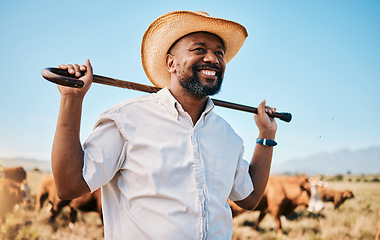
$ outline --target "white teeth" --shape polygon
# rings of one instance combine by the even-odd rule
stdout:
[[[200,70],[201,73],[204,74],[212,76],[215,76],[216,75],[216,71],[206,70]]]

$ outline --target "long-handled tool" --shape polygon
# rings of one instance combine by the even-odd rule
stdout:
[[[46,68],[42,70],[42,76],[46,79],[57,84],[72,87],[79,88],[83,87],[84,83],[74,76],[70,74],[65,70],[57,68]],[[151,93],[158,92],[161,88],[122,80],[107,77],[98,75],[93,75],[93,82],[106,85],[135,90]],[[215,105],[227,108],[253,113],[257,113],[257,108],[215,99],[212,99]],[[268,114],[271,117],[278,118],[286,122],[290,122],[293,116],[289,113],[283,112],[274,112],[276,113]]]

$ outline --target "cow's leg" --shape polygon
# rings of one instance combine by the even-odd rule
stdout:
[[[259,225],[260,223],[266,215],[268,213],[265,211],[260,211],[260,215],[259,215],[255,229],[258,230],[259,229]]]
[[[48,222],[51,224],[55,222],[56,216],[57,218],[58,212],[55,210],[54,210],[53,206],[50,211],[51,215],[49,218]]]
[[[35,211],[37,212],[41,209],[42,209],[44,203],[48,197],[48,195],[46,192],[45,194],[41,194],[41,195],[36,197],[36,204]]]
[[[282,213],[283,211],[281,210],[281,206],[277,206],[273,207],[273,205],[270,210],[270,212],[274,218],[276,225],[277,229],[277,233],[279,234],[283,234],[281,222],[281,218],[280,218],[283,213]]]
[[[280,235],[283,235],[284,233],[282,229],[281,220],[281,215],[279,214],[277,214],[274,216],[277,229],[277,233]]]
[[[77,215],[78,215],[76,210],[75,209],[71,207],[70,210],[70,219],[71,223],[75,223],[77,220]]]

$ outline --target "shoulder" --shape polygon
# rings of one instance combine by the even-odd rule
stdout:
[[[111,116],[117,114],[125,113],[132,109],[134,109],[147,104],[157,102],[157,96],[156,92],[151,94],[145,95],[132,98],[121,102],[113,106],[102,113],[103,116]]]
[[[157,102],[157,97],[155,92],[151,94],[145,95],[132,98],[121,102],[113,106],[100,114],[95,124],[95,128],[96,127],[105,123],[112,123],[120,127],[120,125],[132,116],[140,115],[144,112],[143,109],[151,109],[155,102]],[[140,114],[133,114],[137,112]]]

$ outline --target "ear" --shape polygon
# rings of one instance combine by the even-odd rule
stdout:
[[[169,73],[175,73],[176,69],[175,68],[175,64],[173,55],[169,54],[167,54],[165,58],[165,61],[166,67]]]

